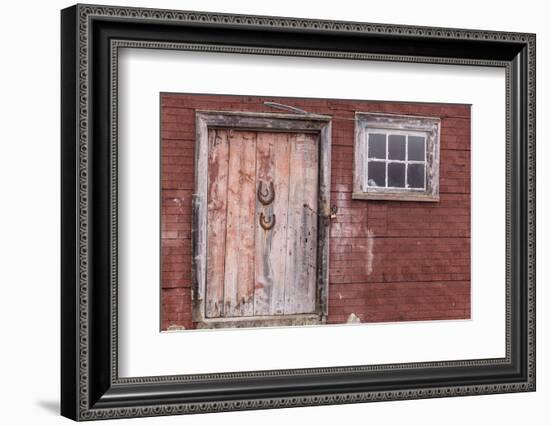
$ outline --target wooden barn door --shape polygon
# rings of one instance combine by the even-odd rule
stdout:
[[[210,128],[208,132],[208,178],[207,185],[205,318],[218,318],[256,317],[314,313],[316,309],[317,253],[318,236],[319,134],[290,132],[249,131]]]

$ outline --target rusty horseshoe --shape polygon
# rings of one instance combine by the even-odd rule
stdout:
[[[269,230],[273,228],[275,224],[276,219],[276,215],[274,214],[273,213],[269,221],[267,221],[265,217],[263,212],[260,213],[260,219],[259,217],[260,224],[264,230]]]
[[[273,181],[269,182],[269,187],[264,187],[264,182],[262,181],[261,180],[258,186],[257,195],[258,199],[263,205],[267,205],[271,204],[274,200],[275,196],[275,191]]]

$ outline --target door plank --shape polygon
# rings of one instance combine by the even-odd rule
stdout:
[[[311,313],[315,311],[316,287],[318,204],[318,136],[310,134],[295,134],[291,140],[290,149],[290,173],[286,268],[285,291],[285,314]]]
[[[227,206],[227,224],[224,295],[224,317],[252,316],[254,307],[254,259],[255,195],[256,141],[257,134],[253,132],[235,131],[231,130],[229,148]]]
[[[273,181],[275,196],[273,201],[269,206],[264,206],[257,197],[256,204],[256,239],[254,315],[259,316],[284,314],[284,290],[286,263],[287,224],[290,165],[289,160],[289,140],[292,134],[286,133],[277,133],[259,132],[257,142],[256,189],[262,184],[267,187]],[[259,226],[261,212],[267,218],[272,218],[275,214],[275,225],[271,230],[266,230]]]
[[[205,315],[210,318],[223,316],[224,283],[227,201],[228,158],[229,150],[229,131],[224,129],[211,129],[208,135],[208,170],[207,215],[207,258]]]

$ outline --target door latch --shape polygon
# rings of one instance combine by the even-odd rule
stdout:
[[[332,205],[330,209],[330,213],[322,216],[322,218],[324,222],[324,224],[328,226],[332,220],[336,219],[337,217],[338,208],[336,205]]]

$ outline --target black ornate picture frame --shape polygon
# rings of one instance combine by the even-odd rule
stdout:
[[[535,391],[535,34],[300,19],[85,5],[76,5],[61,12],[62,90],[61,153],[62,173],[61,392],[61,414],[75,420],[84,420],[256,409],[530,391]],[[118,372],[117,281],[117,121],[117,52],[123,47],[345,59],[502,67],[506,74],[506,230],[506,319],[506,356],[502,358],[416,363],[351,366],[209,374],[120,378]]]

